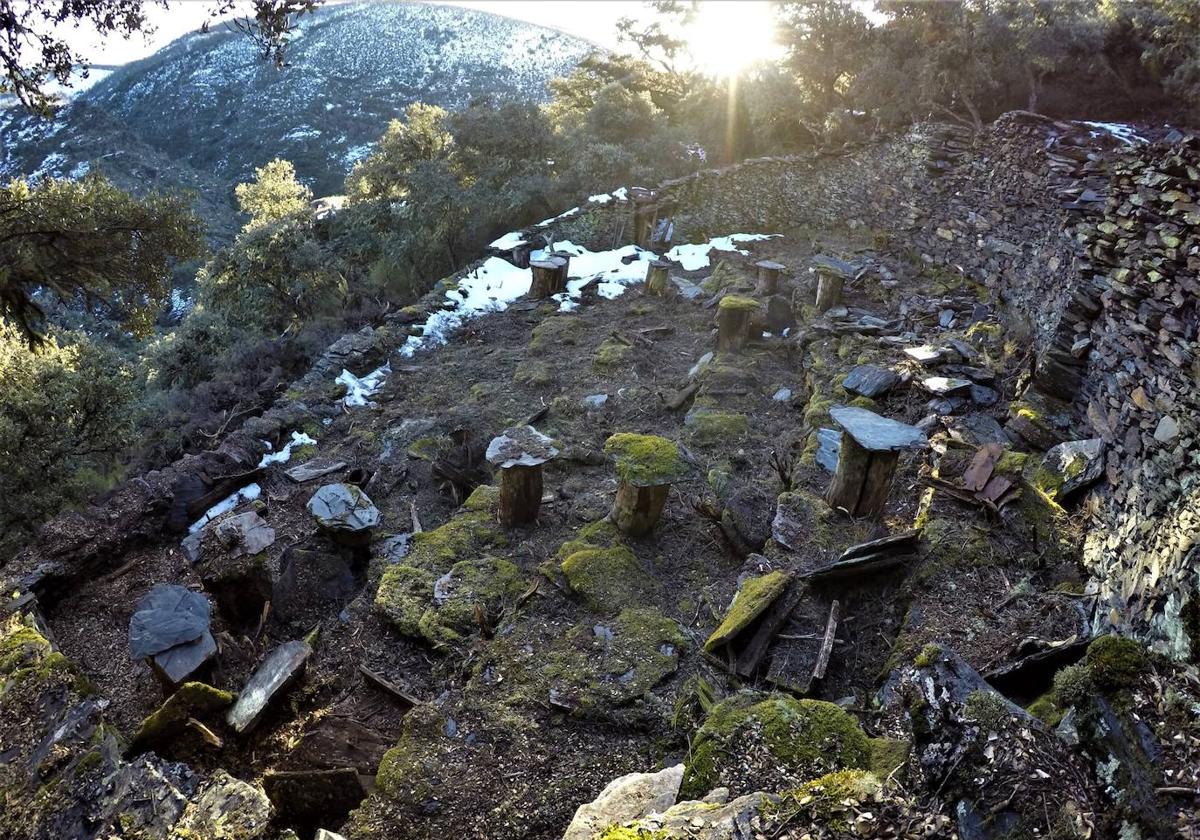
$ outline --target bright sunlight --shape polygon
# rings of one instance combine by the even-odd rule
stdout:
[[[734,77],[751,64],[772,57],[777,51],[772,10],[769,3],[758,0],[706,0],[700,3],[697,15],[687,30],[688,50],[698,69],[711,75],[725,78]]]

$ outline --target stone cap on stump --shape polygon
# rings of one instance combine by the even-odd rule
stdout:
[[[517,466],[539,466],[556,457],[560,453],[554,446],[551,438],[539,432],[530,425],[507,428],[491,441],[486,452],[486,458],[490,464],[501,469],[506,469]]]
[[[861,267],[838,258],[823,254],[813,256],[811,261],[814,268],[819,272],[830,274],[848,279],[854,279],[860,271]]]
[[[914,426],[881,416],[867,409],[847,406],[840,406],[830,409],[830,416],[861,448],[869,452],[896,452],[904,450],[919,450],[929,447],[928,438],[922,430]]]
[[[669,485],[690,477],[693,471],[692,466],[682,457],[676,442],[659,436],[630,433],[617,433],[606,440],[604,451],[615,458],[618,476],[621,480],[635,487],[649,487]]]

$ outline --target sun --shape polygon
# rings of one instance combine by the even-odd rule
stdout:
[[[732,78],[752,64],[774,56],[778,49],[776,42],[773,15],[770,3],[760,0],[702,0],[698,5],[698,12],[685,31],[688,50],[696,66],[700,71],[716,77]]]

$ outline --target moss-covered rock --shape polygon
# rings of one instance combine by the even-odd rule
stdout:
[[[749,430],[749,417],[744,414],[700,407],[694,407],[688,414],[685,420],[692,441],[700,445],[709,446],[728,445],[735,444],[744,438]]]
[[[626,606],[644,603],[646,595],[654,583],[634,553],[622,544],[606,548],[585,548],[566,557],[561,564],[561,570],[571,590],[580,595],[590,608],[601,613],[612,613]]]
[[[168,742],[183,731],[189,718],[203,719],[228,707],[233,702],[234,694],[200,682],[186,682],[153,713],[143,720],[129,745],[128,754],[133,755]]]
[[[1096,639],[1088,647],[1085,660],[1091,679],[1095,686],[1106,692],[1116,692],[1128,690],[1135,686],[1137,681],[1149,668],[1149,662],[1145,648],[1134,640],[1114,635],[1106,635]]]
[[[556,316],[548,317],[533,329],[529,346],[530,350],[539,351],[549,350],[564,345],[576,346],[583,330],[583,325],[578,316]]]
[[[733,311],[756,311],[761,309],[761,304],[753,298],[739,295],[725,295],[720,301],[718,305],[720,310]]]
[[[854,768],[830,773],[802,784],[796,788],[782,792],[777,801],[768,804],[764,809],[764,816],[768,825],[779,826],[813,823],[840,833],[850,831],[851,827],[845,815],[851,813],[850,806],[872,800],[880,791],[882,787],[879,777],[873,773]]]
[[[791,576],[786,571],[775,571],[765,575],[748,578],[743,582],[737,593],[733,602],[719,626],[710,636],[704,645],[705,651],[712,652],[727,644],[762,614],[782,593],[787,586]]]
[[[603,450],[615,459],[618,477],[623,481],[636,486],[652,486],[672,483],[688,476],[691,471],[690,465],[682,458],[678,446],[674,441],[657,436],[629,433],[619,433],[608,437]]]
[[[731,787],[736,794],[765,787],[782,790],[839,770],[869,768],[872,757],[870,743],[854,717],[834,704],[815,700],[798,700],[786,695],[744,692],[727,699],[713,708],[694,736],[681,794],[686,797],[699,797],[718,785]]]
[[[593,357],[593,364],[596,369],[607,371],[627,366],[630,362],[632,355],[632,347],[616,338],[608,338],[596,348]]]
[[[879,737],[869,739],[871,753],[870,770],[880,779],[886,780],[894,774],[899,775],[900,771],[907,762],[911,751],[911,743],[907,740]]]
[[[553,367],[544,361],[533,359],[526,359],[519,364],[514,371],[513,378],[514,382],[521,385],[544,386],[553,384],[556,378]]]

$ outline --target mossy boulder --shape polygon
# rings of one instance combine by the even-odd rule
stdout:
[[[816,700],[798,700],[788,695],[742,692],[714,706],[694,736],[680,796],[698,798],[717,786],[728,786],[736,794],[767,787],[776,790],[788,789],[837,770],[870,768],[872,757],[871,745],[854,716],[834,704]]]
[[[784,591],[791,577],[787,572],[779,570],[765,575],[747,578],[741,585],[730,607],[718,628],[710,636],[704,646],[706,651],[713,652],[730,642],[760,616]]]
[[[750,312],[761,310],[761,304],[753,298],[745,296],[731,294],[723,296],[718,305],[720,310]]]
[[[618,477],[624,482],[637,486],[655,486],[674,483],[691,475],[691,466],[682,457],[678,446],[674,441],[657,436],[628,433],[619,433],[608,437],[603,450],[615,460]]]
[[[856,769],[848,769],[829,773],[781,793],[777,801],[768,804],[764,809],[764,817],[768,826],[818,825],[838,832],[838,836],[852,836],[852,828],[848,818],[856,813],[850,806],[872,801],[883,790],[880,778],[874,773]]]
[[[1106,635],[1096,639],[1088,646],[1085,661],[1091,679],[1095,686],[1106,692],[1126,691],[1134,687],[1139,679],[1149,668],[1150,664],[1145,648],[1135,640],[1114,635]]]
[[[544,386],[553,384],[556,379],[553,367],[546,362],[534,359],[527,359],[519,364],[516,368],[513,375],[513,381],[521,385]]]
[[[604,371],[610,371],[616,368],[623,367],[629,364],[631,360],[633,347],[615,338],[608,338],[596,348],[593,357],[593,364],[595,368]]]
[[[606,548],[586,548],[571,554],[562,561],[561,570],[571,590],[581,596],[590,608],[600,613],[612,613],[626,606],[644,603],[646,595],[654,583],[634,553],[623,544]]]
[[[189,718],[203,719],[228,707],[233,702],[234,694],[200,682],[186,682],[153,713],[143,720],[130,743],[127,754],[134,755],[170,741],[184,730]]]
[[[695,443],[706,446],[718,446],[735,444],[743,439],[749,431],[749,419],[747,415],[735,412],[729,412],[703,407],[694,407],[685,418],[685,424],[689,430],[690,439]]]
[[[541,322],[533,329],[529,346],[530,350],[539,351],[551,350],[562,345],[576,346],[583,330],[583,325],[578,316],[552,316]]]

